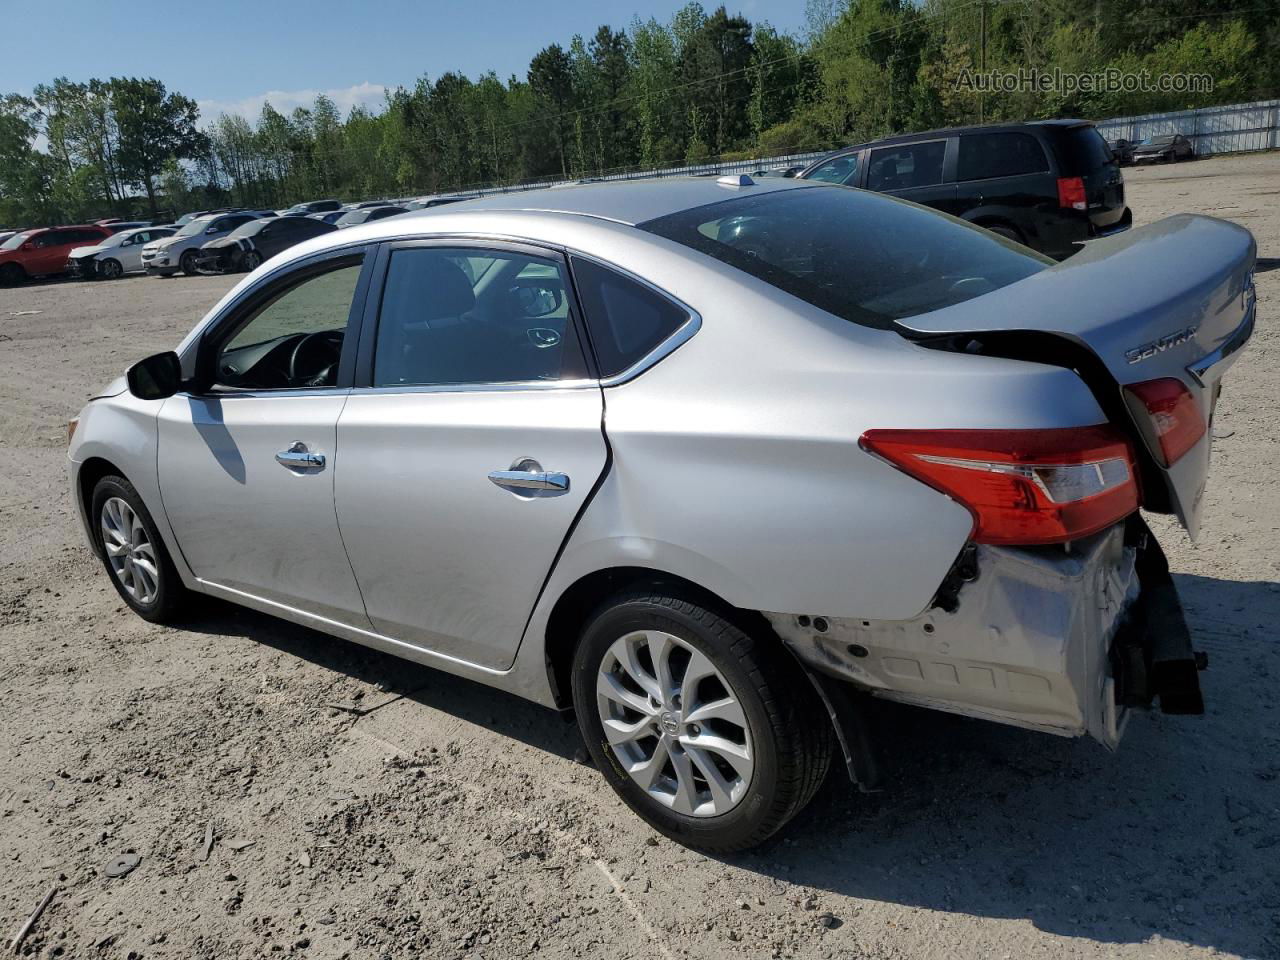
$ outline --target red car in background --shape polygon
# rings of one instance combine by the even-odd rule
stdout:
[[[0,284],[13,285],[30,278],[62,273],[67,269],[68,256],[71,250],[79,246],[96,244],[113,233],[111,226],[93,225],[77,225],[34,229],[15,234],[0,244]]]

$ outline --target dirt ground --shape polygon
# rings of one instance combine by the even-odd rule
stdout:
[[[1071,741],[889,705],[873,717],[888,774],[884,792],[864,797],[834,776],[810,809],[764,850],[712,859],[659,838],[623,808],[592,768],[575,763],[576,728],[522,700],[250,612],[215,603],[184,630],[153,627],[127,612],[83,542],[66,486],[65,423],[91,394],[142,355],[172,346],[234,280],[130,278],[110,284],[56,282],[0,291],[0,932],[7,940],[52,886],[58,893],[21,950],[44,958],[455,957],[873,957],[877,958],[1280,957],[1280,646],[1280,500],[1280,327],[1280,152],[1125,172],[1139,223],[1184,210],[1223,216],[1249,226],[1259,241],[1259,328],[1221,399],[1205,525],[1198,545],[1160,521],[1195,637],[1213,660],[1203,680],[1209,713],[1200,719],[1136,715],[1117,755],[1088,740]],[[114,857],[133,850],[142,862],[123,879],[104,874]]]

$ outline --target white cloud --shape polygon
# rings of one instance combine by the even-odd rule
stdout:
[[[211,99],[198,101],[202,124],[207,124],[223,113],[238,113],[253,123],[258,118],[264,103],[270,102],[273,108],[286,115],[298,106],[310,108],[318,95],[323,94],[335,102],[340,114],[345,117],[354,106],[361,105],[374,111],[380,110],[385,101],[385,85],[366,82],[346,88],[318,90],[310,89],[288,91],[274,90],[237,100],[223,100]]]

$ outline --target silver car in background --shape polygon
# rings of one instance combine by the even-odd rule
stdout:
[[[876,777],[862,706],[871,695],[1065,736],[1089,735],[1115,748],[1132,708],[1201,713],[1197,657],[1165,561],[1138,509],[1175,514],[1195,534],[1209,465],[1210,423],[1224,374],[1253,330],[1255,242],[1245,229],[1207,217],[1179,216],[1094,243],[1063,264],[943,214],[885,196],[807,181],[735,177],[587,185],[477,200],[351,228],[298,245],[253,272],[211,310],[175,351],[143,360],[86,406],[70,431],[71,488],[91,543],[124,601],[147,620],[180,618],[189,590],[214,595],[575,713],[594,762],[625,801],[657,830],[703,850],[739,850],[766,839],[808,803],[837,755],[864,786]]]
[[[68,254],[68,267],[72,274],[84,279],[118,279],[127,273],[143,271],[142,252],[147,245],[172,236],[178,228],[166,226],[145,226],[123,230],[106,238],[100,244],[75,248]]]

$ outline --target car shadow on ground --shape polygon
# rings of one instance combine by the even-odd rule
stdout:
[[[1197,647],[1210,652],[1210,670],[1202,676],[1209,711],[1202,718],[1135,713],[1116,755],[1087,739],[1071,740],[880,702],[871,706],[871,724],[886,778],[880,793],[860,794],[836,770],[812,805],[774,840],[754,852],[722,858],[725,864],[855,900],[823,902],[840,924],[857,921],[858,899],[991,918],[1024,919],[1045,932],[1107,943],[1143,943],[1157,938],[1251,956],[1280,953],[1280,874],[1272,868],[1280,847],[1280,820],[1275,815],[1280,759],[1273,690],[1280,664],[1271,625],[1280,620],[1280,584],[1177,576]],[[517,697],[220,602],[188,629],[246,637],[364,682],[383,685],[422,703],[564,759],[581,745],[575,727]]]

